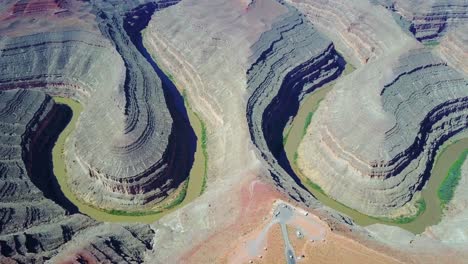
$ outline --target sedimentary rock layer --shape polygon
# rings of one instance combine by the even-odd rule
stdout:
[[[348,1],[332,0],[292,0],[291,4],[298,8],[313,24],[317,29],[328,36],[345,56],[349,63],[358,66],[369,62],[397,47],[408,38],[397,24],[395,24],[390,12],[381,6],[373,5],[367,0]]]
[[[83,113],[83,126],[78,127],[76,132],[75,157],[77,161],[72,173],[79,175],[87,174],[103,185],[99,186],[91,182],[87,184],[77,178],[75,184],[84,184],[78,188],[85,191],[84,196],[92,189],[94,193],[104,189],[109,194],[104,197],[96,197],[96,202],[121,203],[128,206],[134,204],[143,204],[163,198],[187,178],[194,152],[193,141],[193,131],[186,125],[178,131],[174,129],[173,118],[181,119],[180,114],[169,104],[175,104],[163,89],[162,84],[154,69],[137,48],[135,37],[139,36],[141,21],[124,20],[114,7],[105,6],[98,11],[99,25],[103,34],[111,40],[122,57],[125,65],[125,81],[120,83],[119,97],[125,101],[115,113],[106,113],[107,123],[103,120],[102,126],[96,126],[95,121],[91,116],[99,112],[110,112],[103,109]],[[137,14],[148,22],[151,14],[157,6],[143,6],[141,12]],[[93,137],[88,128],[93,125],[96,127],[96,134],[102,136],[100,140]],[[91,105],[98,107],[107,107],[96,102]],[[121,120],[116,119],[116,115],[121,116]],[[181,153],[176,157],[175,152]],[[90,124],[85,124],[85,119]]]
[[[85,31],[90,31],[97,32],[97,28],[94,22],[95,18],[91,12],[91,6],[88,1],[68,0],[9,0],[2,2],[0,9],[0,29],[2,36],[6,35],[11,36],[21,36],[28,35],[40,32],[64,30],[69,30],[72,28],[78,28]]]
[[[415,38],[422,42],[433,41],[437,41],[442,36],[451,31],[451,29],[459,26],[464,27],[468,19],[468,3],[464,0],[423,0],[397,0],[393,1],[383,0],[374,0],[374,2],[379,2],[385,6],[391,11],[396,13],[409,23],[409,31],[414,34]]]
[[[464,74],[468,75],[468,27],[464,26],[453,30],[441,39],[441,43],[437,49],[441,57],[447,61],[449,65],[458,70],[464,72]]]
[[[468,127],[468,84],[466,78],[460,73],[451,68],[443,61],[424,49],[409,50],[398,57],[390,56],[362,68],[337,84],[327,99],[322,104],[314,117],[307,134],[299,150],[299,164],[306,174],[332,197],[345,204],[367,214],[379,216],[391,215],[410,200],[418,189],[422,188],[428,176],[437,150],[440,145],[455,134],[465,131]]]
[[[261,53],[259,49],[253,58],[253,45],[266,49],[270,46],[275,48],[274,52],[280,49],[291,51],[291,59],[283,53],[275,53],[277,64],[286,63],[284,72],[262,77],[271,81],[274,91],[265,86],[265,100],[270,101],[278,91],[282,78],[295,67],[315,56],[321,59],[315,65],[325,66],[325,57],[332,59],[336,57],[328,49],[330,42],[325,40],[320,47],[313,45],[317,32],[291,17],[290,22],[296,22],[297,31],[285,33],[283,40],[279,41],[278,22],[293,15],[286,6],[274,0],[239,1],[225,0],[185,0],[174,6],[156,13],[145,32],[145,44],[161,65],[174,76],[177,86],[185,90],[188,101],[191,107],[206,124],[207,134],[207,150],[209,154],[208,171],[208,187],[205,193],[194,202],[180,209],[171,216],[166,217],[153,225],[156,230],[155,245],[161,245],[149,254],[147,259],[149,263],[186,262],[220,262],[215,257],[223,251],[215,249],[228,247],[218,235],[221,233],[230,238],[229,228],[237,225],[252,226],[244,222],[248,217],[245,213],[245,209],[265,207],[247,197],[265,197],[265,191],[259,190],[257,186],[268,186],[275,183],[279,186],[270,188],[274,192],[279,191],[285,196],[290,195],[299,200],[303,198],[308,206],[320,207],[319,203],[304,189],[300,188],[289,175],[271,176],[269,163],[263,160],[262,154],[252,142],[246,115],[246,107],[255,87],[248,87],[248,77],[246,73]],[[258,108],[251,120],[256,130],[261,129],[262,110]],[[316,72],[304,65],[306,72],[294,75],[300,78],[310,74],[311,78],[317,78]],[[193,244],[199,244],[197,256],[192,256]],[[263,152],[270,152],[266,143],[261,143]],[[240,186],[247,186],[242,190],[241,199],[237,195]],[[256,139],[265,142],[261,130]],[[209,250],[209,254],[198,253],[200,248]],[[299,98],[291,96],[291,103],[297,102]],[[217,243],[214,248],[206,239]],[[255,211],[255,217],[263,218],[261,214]],[[260,75],[266,73],[256,69],[256,74]],[[256,44],[261,37],[265,41],[261,44]],[[263,33],[272,30],[275,23],[274,33]],[[263,38],[261,34],[270,34],[268,38]],[[245,184],[248,179],[254,179],[252,183]],[[243,201],[241,206],[236,205],[238,201]],[[272,179],[277,176],[279,184]],[[283,54],[287,58],[278,60]],[[293,91],[303,90],[303,86]],[[273,155],[269,154],[268,158],[274,159]],[[299,58],[302,54],[308,58]],[[284,29],[288,28],[285,20]],[[276,132],[282,133],[280,127]],[[255,103],[260,104],[261,98]]]
[[[193,111],[197,113],[206,125],[208,140],[209,164],[209,187],[216,179],[235,180],[235,175],[246,168],[257,169],[259,164],[252,152],[245,112],[247,86],[246,73],[252,62],[249,58],[251,51],[250,47],[255,43],[263,32],[269,29],[274,20],[287,9],[274,0],[260,0],[249,6],[247,2],[224,0],[220,1],[200,0],[191,0],[181,2],[173,7],[157,12],[145,32],[145,45],[158,62],[175,78],[178,87],[185,90],[187,99]],[[217,188],[225,188],[220,183]],[[212,10],[218,10],[215,14]]]
[[[265,32],[252,47],[253,53],[251,57],[253,63],[247,72],[248,80],[248,87],[250,94],[247,104],[247,119],[252,140],[269,169],[277,185],[291,190],[290,194],[297,199],[305,199],[293,191],[295,188],[290,179],[295,177],[285,156],[282,141],[283,131],[287,123],[297,112],[300,100],[307,93],[338,77],[344,66],[344,61],[337,55],[332,43],[318,32],[293,8],[289,6],[289,12],[279,18],[269,31]]]
[[[99,260],[126,261],[141,261],[144,251],[151,247],[151,231],[147,225],[131,225],[125,226],[106,224],[100,224],[86,216],[73,213],[77,210],[60,194],[52,172],[52,164],[45,162],[51,155],[51,150],[58,134],[70,118],[70,110],[54,103],[51,98],[41,91],[23,90],[0,91],[0,137],[2,141],[0,148],[0,198],[0,263],[42,263],[55,255],[65,247],[74,248],[87,248],[89,256]],[[72,238],[75,242],[70,245]]]
[[[97,34],[78,30],[36,34],[22,37],[5,38],[1,41],[0,62],[1,66],[0,89],[21,88],[43,88],[51,94],[73,97],[85,105],[77,127],[69,139],[66,150],[67,168],[72,185],[80,198],[99,207],[118,208],[126,208],[136,205],[143,205],[163,199],[186,179],[193,159],[194,147],[194,135],[184,116],[184,108],[177,108],[177,92],[169,91],[168,85],[164,88],[153,67],[142,52],[140,32],[146,25],[155,10],[175,2],[163,0],[161,6],[154,4],[139,6],[135,2],[130,5],[96,1],[92,5],[101,34]],[[134,11],[127,10],[136,6]]]

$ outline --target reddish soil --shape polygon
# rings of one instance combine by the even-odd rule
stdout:
[[[82,1],[74,0],[31,0],[27,1],[16,1],[0,11],[0,35],[13,37],[34,34],[39,32],[56,31],[62,29],[78,29],[97,32],[97,28],[95,24],[95,17],[89,11],[88,4]]]
[[[403,263],[399,261],[362,245],[348,238],[329,232],[325,240],[323,241],[316,241],[312,242],[304,238],[299,239],[293,232],[290,232],[290,239],[295,249],[297,256],[301,256],[301,260],[297,262],[308,263],[312,262],[317,263],[328,263],[332,264],[337,263],[367,263],[371,264],[386,263]]]
[[[22,1],[18,1],[17,3],[13,4],[9,11],[12,17],[30,14],[45,13],[54,13],[66,11],[66,9],[62,9],[65,5],[64,0],[32,0],[28,2]]]
[[[285,200],[287,199],[272,187],[249,175],[246,178],[239,191],[229,194],[238,197],[240,211],[231,224],[213,235],[195,247],[180,259],[180,263],[219,263],[227,260],[228,254],[240,245],[246,242],[251,235],[251,233],[255,231],[259,232],[270,219],[273,202],[277,199],[281,198]]]
[[[266,236],[266,249],[258,256],[249,256],[246,250],[247,242],[255,239],[269,222],[272,216],[273,204],[278,199],[289,201],[286,197],[267,184],[257,179],[250,179],[245,182],[237,194],[240,211],[233,223],[210,237],[195,247],[180,259],[180,263],[250,263],[284,263],[285,259],[280,227],[278,224],[273,225]],[[327,224],[316,217],[317,222],[324,226],[326,238],[324,242],[320,241],[311,242],[304,238],[299,240],[293,231],[288,234],[298,257],[304,255],[305,259],[297,261],[304,263],[316,262],[321,263],[403,263],[397,260],[346,237],[331,232]],[[315,234],[322,232],[314,227],[304,225],[308,233]],[[303,224],[301,219],[296,219],[290,224]],[[308,214],[311,218],[316,216]],[[295,230],[291,225],[290,230]]]
[[[57,264],[78,264],[83,263],[92,264],[96,264],[100,262],[89,252],[85,250],[79,250],[71,254],[63,259],[58,261]]]

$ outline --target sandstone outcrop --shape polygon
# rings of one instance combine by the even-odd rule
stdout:
[[[176,3],[175,1],[163,1],[159,4],[142,5],[145,1],[126,3],[119,1],[114,2],[40,1],[23,1],[20,11],[16,1],[9,1],[1,12],[0,41],[0,124],[2,141],[0,162],[2,182],[1,186],[0,263],[36,263],[84,260],[94,262],[141,263],[145,251],[151,249],[154,232],[146,225],[100,223],[78,212],[77,208],[60,191],[52,169],[52,146],[72,115],[71,109],[55,104],[49,95],[68,97],[80,101],[84,108],[75,130],[69,138],[65,148],[67,171],[78,197],[99,207],[133,209],[164,198],[187,177],[194,151],[194,137],[175,92],[165,87],[156,73],[157,68],[146,58],[141,46],[140,32],[155,10]],[[64,17],[56,14],[69,9]],[[30,17],[31,24],[23,23]],[[46,32],[50,28],[54,28],[54,32]]]
[[[291,97],[279,103],[283,106],[290,102],[293,108],[305,92],[311,90],[322,81],[326,82],[341,71],[342,67],[330,41],[317,32],[297,11],[276,0],[237,1],[185,0],[172,7],[156,13],[145,32],[145,45],[164,68],[174,76],[177,86],[184,90],[192,108],[207,125],[209,161],[208,166],[208,189],[197,201],[180,209],[171,217],[166,217],[153,225],[156,231],[155,244],[160,245],[148,257],[148,261],[170,262],[191,248],[192,243],[200,243],[217,233],[215,227],[237,225],[239,216],[244,221],[242,209],[255,207],[245,204],[240,209],[236,205],[237,195],[226,195],[239,192],[238,186],[251,177],[256,179],[241,193],[247,197],[264,195],[254,187],[273,183],[281,193],[302,201],[309,206],[320,207],[319,203],[282,168],[272,153],[262,132],[263,112],[276,95],[287,74],[295,69],[296,74],[290,78]],[[285,113],[273,109],[272,114],[278,115],[278,120],[284,122]],[[282,134],[282,126],[271,130],[272,138]],[[261,86],[262,78],[273,87]],[[214,257],[198,261],[216,262]],[[302,86],[303,81],[309,76],[311,81]],[[320,70],[313,70],[312,65],[319,66]],[[251,96],[256,90],[258,97]],[[178,259],[181,263],[187,259]],[[264,53],[264,60],[259,59]],[[251,66],[258,60],[258,65]],[[272,46],[271,52],[266,51]],[[296,87],[291,81],[297,82]],[[273,72],[277,69],[283,72]]]
[[[145,45],[163,68],[174,76],[177,86],[186,91],[186,95],[191,107],[206,124],[208,136],[209,168],[209,185],[220,178],[230,182],[237,176],[230,177],[227,175],[235,175],[246,168],[257,169],[259,165],[252,150],[248,127],[245,116],[247,96],[247,80],[246,73],[252,63],[249,57],[252,51],[251,47],[279,16],[288,10],[275,0],[247,1],[234,1],[226,0],[215,2],[209,0],[197,1],[190,0],[182,2],[172,7],[156,13],[145,32]],[[217,9],[221,15],[211,11]],[[249,153],[241,155],[237,153]]]
[[[297,112],[300,102],[304,95],[338,77],[344,67],[344,61],[336,52],[332,43],[317,31],[293,7],[289,7],[289,12],[278,18],[277,22],[273,23],[270,30],[262,34],[258,41],[252,47],[253,53],[251,57],[253,63],[247,71],[247,83],[250,94],[247,104],[247,119],[252,140],[259,151],[261,156],[266,162],[273,178],[279,186],[288,185],[293,189],[297,188],[289,182],[294,175],[285,156],[283,145],[283,131],[287,123]],[[289,192],[295,197],[295,192]],[[300,196],[295,199],[305,199]]]
[[[143,253],[151,247],[152,232],[148,225],[127,225],[101,224],[83,215],[75,213],[76,209],[60,193],[53,174],[51,164],[44,162],[51,154],[52,147],[58,134],[70,117],[71,112],[54,103],[51,97],[40,91],[17,89],[0,92],[0,137],[2,141],[0,148],[0,198],[0,263],[43,263],[66,247],[72,249],[88,248],[88,255],[100,260],[127,262],[131,261],[138,262],[143,258]]]
[[[98,32],[94,16],[91,12],[91,6],[88,1],[68,0],[7,0],[2,2],[0,9],[0,30],[3,36],[22,36],[29,35],[41,32],[76,29],[87,31]]]
[[[447,61],[449,65],[458,70],[464,72],[465,75],[468,75],[468,27],[460,27],[453,30],[441,39],[441,43],[437,49],[441,57]]]
[[[467,82],[464,67],[464,33],[452,23],[438,35],[442,45],[430,49],[418,42],[409,30],[414,22],[397,11],[397,1],[388,0],[325,1],[299,0],[192,0],[130,1],[112,0],[68,1],[38,0],[6,0],[0,6],[0,139],[0,219],[0,263],[77,263],[218,263],[225,252],[235,248],[264,224],[276,199],[284,200],[327,222],[332,232],[351,234],[352,238],[363,236],[372,243],[374,233],[354,224],[350,218],[322,205],[301,183],[291,168],[283,150],[283,133],[307,94],[331,82],[337,83],[316,112],[300,150],[298,161],[303,173],[317,183],[333,198],[368,214],[390,216],[412,210],[406,205],[424,184],[437,149],[445,141],[462,135],[467,127]],[[78,197],[92,205],[108,209],[145,211],[170,194],[186,180],[193,160],[195,138],[187,119],[183,100],[203,123],[203,142],[209,157],[207,165],[207,189],[192,202],[166,214],[150,225],[102,223],[82,214],[59,190],[52,171],[51,152],[55,139],[71,117],[71,109],[53,102],[54,95],[69,97],[79,101],[84,107],[75,129],[66,142],[64,155],[71,184]],[[445,236],[443,228],[431,230],[442,239],[464,243],[464,236]],[[345,66],[344,58],[358,68],[352,73],[337,80]],[[464,210],[465,200],[461,194],[458,209]],[[172,82],[184,91],[184,101]],[[467,215],[461,212],[449,226]],[[441,252],[449,256],[444,247],[429,257]],[[462,225],[449,230],[464,231]],[[385,235],[392,236],[390,229],[384,229]],[[406,247],[413,238],[408,234]],[[421,36],[427,33],[418,27]]]
[[[422,42],[437,41],[453,28],[466,26],[466,22],[468,21],[468,3],[464,0],[395,0],[391,1],[387,0],[375,0],[374,2],[380,3],[391,11],[396,13],[409,23],[408,30],[413,34],[415,38]]]
[[[180,95],[170,90],[170,84],[166,82],[164,87],[153,66],[142,51],[140,32],[146,25],[155,10],[175,2],[163,0],[161,6],[155,3],[137,7],[137,3],[129,5],[96,1],[91,3],[101,34],[79,30],[43,33],[19,37],[5,38],[1,40],[1,66],[0,89],[23,88],[42,88],[51,94],[75,98],[85,106],[76,129],[68,140],[66,149],[67,169],[73,188],[81,199],[98,207],[111,208],[133,208],[162,200],[187,178],[193,159],[195,137],[180,106]]]
[[[374,60],[380,56],[399,46],[407,38],[400,27],[394,23],[394,20],[389,12],[381,6],[374,5],[366,0],[349,1],[331,0],[290,0],[291,4],[298,8],[317,29],[327,35],[333,42],[339,51],[343,53],[348,62],[355,66],[358,66]]]
[[[438,147],[449,138],[466,130],[468,126],[468,84],[465,76],[446,65],[444,61],[423,49],[414,49],[397,56],[392,54],[358,70],[347,78],[336,84],[334,89],[319,108],[299,149],[299,164],[302,170],[329,195],[344,204],[367,214],[378,216],[386,216],[394,214],[413,197],[416,192],[423,187],[428,177]]]

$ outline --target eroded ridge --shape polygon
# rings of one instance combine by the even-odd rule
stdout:
[[[374,2],[380,3],[391,11],[401,17],[397,20],[407,20],[404,24],[417,40],[424,42],[438,41],[443,36],[453,28],[459,27],[463,27],[466,23],[468,19],[468,3],[464,0],[431,0],[427,1],[407,0],[398,0],[394,1],[382,0],[374,0]]]
[[[95,1],[91,3],[101,34],[77,30],[38,34],[13,38],[2,39],[0,63],[2,65],[0,81],[1,89],[24,88],[42,88],[50,94],[71,97],[80,101],[84,106],[77,128],[68,140],[66,150],[66,164],[71,183],[78,196],[86,202],[101,208],[135,209],[134,205],[146,205],[164,199],[186,179],[192,162],[195,145],[193,133],[181,111],[176,108],[173,95],[163,89],[163,85],[153,67],[141,51],[139,35],[155,10],[174,3],[176,1],[162,1],[160,6],[154,3],[137,7],[137,3],[127,4]],[[127,13],[135,15],[128,20]],[[179,153],[175,162],[175,152]],[[138,10],[129,12],[133,7]]]
[[[364,71],[359,71],[336,85],[334,90],[317,112],[304,141],[299,148],[299,164],[302,170],[328,194],[342,203],[370,215],[384,216],[416,213],[409,205],[404,207],[419,189],[423,187],[430,173],[436,152],[445,141],[467,129],[468,109],[468,86],[466,78],[426,50],[418,49],[405,52],[397,59],[386,58],[371,65]],[[391,65],[391,70],[386,70],[384,64]],[[351,104],[357,110],[350,111]]]
[[[247,73],[248,79],[248,88],[251,94],[247,104],[247,119],[252,140],[271,173],[276,184],[288,190],[295,199],[304,200],[302,192],[287,178],[295,177],[284,154],[282,133],[287,123],[297,112],[300,102],[305,94],[336,78],[342,71],[344,63],[334,49],[333,44],[319,33],[292,7],[288,7],[289,11],[274,23],[271,30],[262,34],[260,38],[252,47],[253,54],[251,58],[253,62]]]
[[[290,3],[306,15],[307,19],[311,21],[315,27],[329,37],[340,51],[352,65],[357,66],[370,62],[393,49],[406,38],[401,29],[394,21],[390,13],[383,7],[371,4],[368,0],[336,0],[326,1],[322,0],[318,1],[314,0],[295,0]]]
[[[468,74],[468,27],[460,27],[453,30],[443,37],[439,46],[438,49],[440,56],[447,61],[450,66],[462,72],[466,75]]]
[[[69,118],[70,112],[62,106],[55,104],[52,98],[40,91],[18,89],[7,91],[0,91],[0,135],[2,142],[0,149],[0,254],[0,262],[5,263],[42,263],[62,251],[69,253],[70,260],[81,256],[90,261],[102,261],[107,260],[116,262],[139,261],[143,258],[143,252],[151,247],[152,232],[148,225],[124,225],[100,224],[86,216],[74,213],[76,210],[57,192],[51,165],[44,162],[44,158],[50,156],[54,140]],[[72,241],[79,241],[80,252],[73,251],[78,244]]]

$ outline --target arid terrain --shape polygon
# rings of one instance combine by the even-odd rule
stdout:
[[[0,10],[0,263],[451,263],[468,263],[468,3],[463,0],[208,0],[2,0]]]

